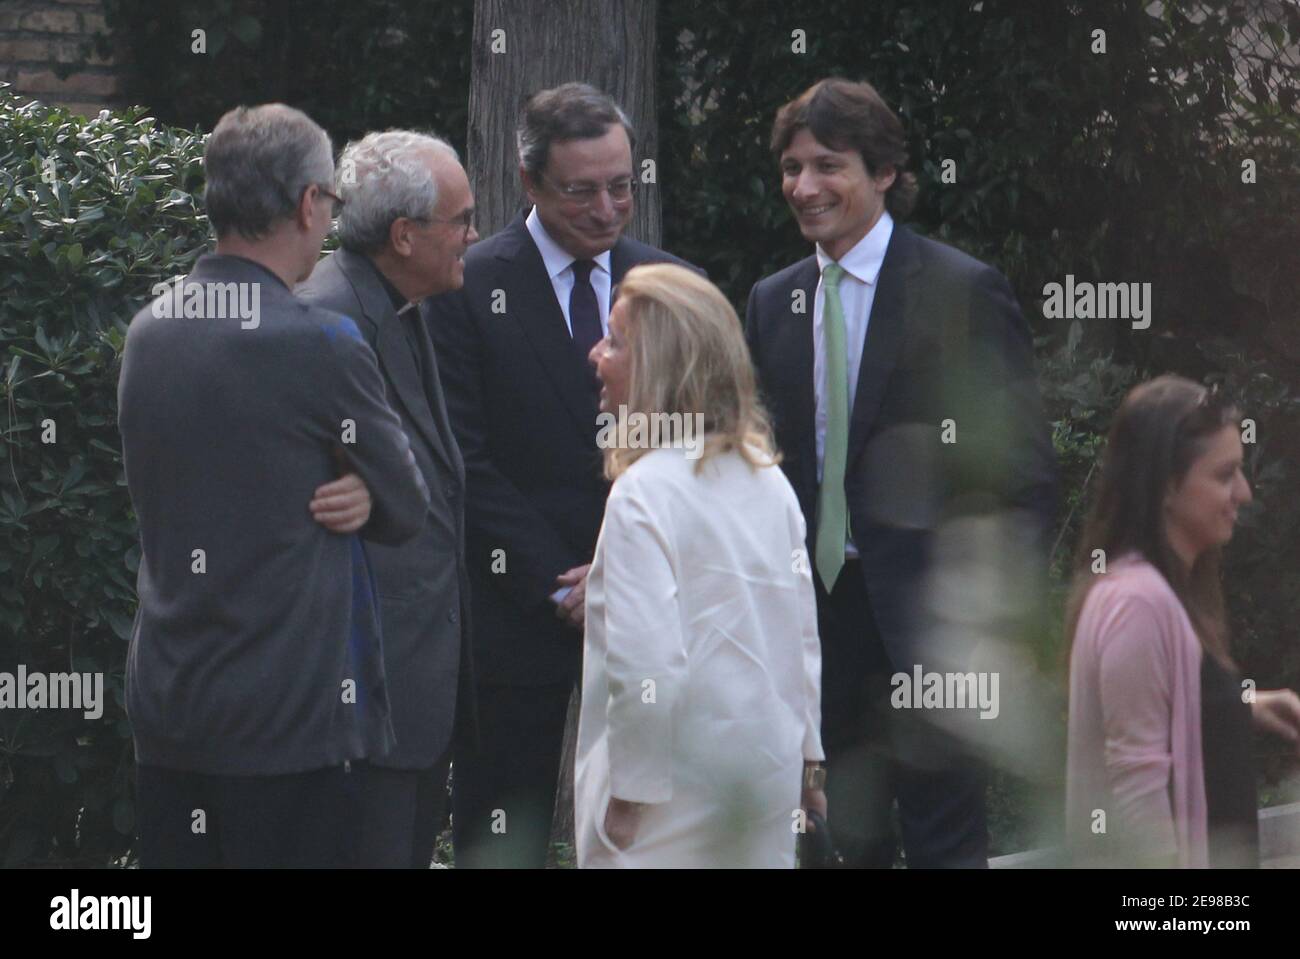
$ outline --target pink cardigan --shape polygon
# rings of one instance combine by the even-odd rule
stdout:
[[[1201,741],[1201,645],[1184,608],[1162,575],[1139,554],[1131,553],[1112,561],[1088,594],[1080,615],[1071,654],[1066,816],[1066,833],[1073,849],[1085,855],[1102,845],[1093,833],[1094,810],[1105,810],[1107,835],[1123,837],[1116,848],[1133,855],[1176,855],[1181,867],[1207,867],[1207,816]]]

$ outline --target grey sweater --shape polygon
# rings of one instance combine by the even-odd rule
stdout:
[[[206,284],[235,284],[257,314],[216,317],[215,302],[204,302],[204,317],[166,316],[181,299],[168,293],[136,314],[128,332],[119,385],[119,421],[128,486],[140,526],[139,606],[127,662],[127,705],[139,763],[212,774],[263,775],[294,773],[381,754],[393,745],[381,669],[359,663],[349,644],[358,627],[375,626],[372,660],[379,656],[377,624],[353,623],[355,537],[331,533],[314,521],[307,506],[316,487],[339,476],[338,449],[371,490],[373,512],[362,536],[381,543],[400,543],[420,532],[429,496],[396,415],[388,405],[375,357],[349,318],[299,302],[273,273],[245,258],[211,254],[202,257],[185,283],[224,293]]]

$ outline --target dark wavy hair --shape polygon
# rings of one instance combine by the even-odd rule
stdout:
[[[800,129],[808,129],[817,141],[835,151],[858,151],[869,174],[874,178],[887,167],[896,170],[896,178],[885,196],[885,205],[892,216],[903,218],[911,212],[915,204],[918,187],[915,175],[905,170],[908,157],[903,127],[899,119],[870,84],[832,77],[820,81],[779,109],[773,125],[769,148],[778,159]]]
[[[1167,535],[1163,502],[1170,488],[1182,480],[1194,462],[1204,453],[1212,437],[1224,428],[1240,423],[1240,409],[1216,392],[1181,376],[1165,375],[1134,387],[1123,400],[1107,439],[1096,498],[1082,532],[1076,556],[1073,585],[1067,609],[1067,642],[1071,646],[1084,600],[1099,577],[1091,572],[1092,550],[1103,549],[1108,560],[1134,550],[1161,573],[1184,606],[1206,652],[1229,665],[1228,634],[1220,574],[1221,548],[1206,549],[1189,570],[1174,551]]]

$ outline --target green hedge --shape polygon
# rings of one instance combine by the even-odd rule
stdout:
[[[0,865],[74,863],[101,865],[126,854],[134,826],[132,745],[122,700],[125,656],[134,614],[138,541],[123,472],[116,418],[118,363],[128,320],[146,300],[153,284],[188,269],[207,241],[207,223],[194,198],[201,188],[201,137],[129,113],[88,120],[21,100],[0,86],[0,338],[5,356],[0,391],[4,440],[0,448],[0,668],[10,672],[18,662],[44,672],[101,671],[105,674],[103,716],[91,722],[74,710],[1,710],[0,715]]]
[[[147,104],[152,114],[165,123],[210,130],[222,114],[236,105],[280,101],[302,109],[334,137],[337,147],[368,132],[396,126],[433,130],[464,152],[469,96],[472,0],[413,2],[404,0],[235,0],[104,0],[105,16],[115,40],[128,46],[126,84],[130,102]],[[194,53],[194,30],[204,30],[205,53]],[[106,54],[112,47],[101,37],[99,51]]]

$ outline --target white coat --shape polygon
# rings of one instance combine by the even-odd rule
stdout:
[[[778,466],[753,468],[736,452],[709,457],[699,474],[683,449],[658,449],[640,458],[613,485],[587,583],[583,692],[576,762],[576,842],[579,867],[793,867],[804,761],[823,759],[820,738],[820,649],[804,522],[793,491]],[[611,796],[647,804],[633,843],[622,852],[609,841],[603,822]]]

